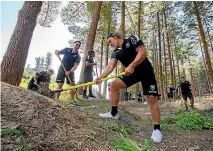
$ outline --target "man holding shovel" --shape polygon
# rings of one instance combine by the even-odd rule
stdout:
[[[39,83],[40,85],[41,83],[46,86],[48,87],[49,85],[49,83],[51,79],[50,77],[54,74],[54,70],[52,69],[47,70],[49,71],[43,71],[35,73],[35,76],[30,80],[28,84],[28,88],[26,88],[32,90],[37,91],[40,87]]]
[[[77,68],[79,64],[81,59],[79,53],[78,55],[78,51],[81,45],[81,42],[79,41],[75,41],[74,44],[73,48],[65,48],[59,51],[60,50],[55,50],[55,54],[59,57],[60,60],[60,56],[58,55],[64,55],[63,59],[61,61],[61,65],[58,70],[58,73],[56,79],[57,85],[57,89],[61,89],[64,83],[65,77],[66,77],[67,84],[71,86],[75,85],[74,74],[74,72]],[[74,101],[75,91],[73,90],[70,91],[71,99],[71,104],[77,105],[78,104]],[[57,94],[56,92],[56,98],[54,99],[58,100],[60,96],[60,92],[58,92]]]
[[[152,114],[153,127],[153,131],[151,137],[155,143],[160,143],[162,139],[162,135],[160,129],[160,112],[156,97],[158,96],[157,84],[153,68],[150,62],[147,57],[147,52],[144,44],[137,35],[131,35],[126,39],[122,39],[121,32],[115,32],[111,33],[107,36],[107,42],[113,47],[115,47],[115,49],[112,53],[110,62],[105,68],[101,75],[95,80],[97,85],[98,84],[102,83],[101,79],[109,75],[117,65],[118,60],[126,67],[125,72],[125,76],[121,76],[121,77],[114,80],[110,85],[110,93],[111,111],[106,113],[98,114],[102,118],[107,118],[118,119],[119,115],[118,113],[119,95],[119,89],[124,89],[129,87],[141,81],[143,88],[143,94],[146,95],[148,101],[149,101],[151,116]]]

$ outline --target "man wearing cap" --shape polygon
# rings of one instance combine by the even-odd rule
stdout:
[[[143,88],[143,94],[146,96],[150,106],[150,110],[154,126],[151,138],[152,138],[155,143],[160,143],[162,139],[162,134],[160,130],[160,112],[156,97],[158,93],[156,80],[153,68],[150,62],[147,57],[147,52],[144,44],[137,35],[132,35],[124,39],[120,38],[122,37],[120,32],[114,32],[116,33],[111,33],[107,36],[107,40],[110,45],[115,48],[111,55],[111,59],[109,63],[106,67],[103,72],[95,81],[97,84],[101,84],[101,79],[108,76],[113,70],[116,67],[118,60],[126,67],[125,72],[125,76],[122,76],[114,80],[110,85],[110,101],[112,106],[111,111],[107,113],[102,113],[98,115],[103,118],[107,118],[118,119],[119,115],[118,113],[119,93],[119,89],[124,89],[129,87],[141,81]]]
[[[64,70],[62,65],[60,65],[56,79],[57,85],[57,89],[61,89],[64,83],[65,77],[66,77],[66,81],[68,85],[73,86],[71,85],[75,85],[74,74],[74,72],[77,68],[80,62],[81,58],[79,54],[78,55],[78,51],[81,45],[81,42],[79,41],[75,41],[74,44],[73,48],[65,48],[59,51],[60,50],[55,50],[55,54],[58,56],[60,55],[64,55],[63,59],[62,60],[63,65],[65,66],[66,72]],[[75,93],[74,91],[70,91],[71,98],[71,102],[72,104],[76,104],[76,101],[75,103],[74,98]],[[56,93],[56,100],[58,100],[60,96],[60,92],[58,93]],[[69,76],[71,80],[72,83],[70,83],[69,78],[68,80],[67,76]]]
[[[35,73],[35,76],[29,81],[28,88],[26,89],[34,90],[38,90],[39,88],[39,84],[41,84],[41,83],[46,86],[48,87],[49,85],[49,83],[51,79],[50,77],[54,74],[54,70],[50,69],[47,71],[43,71]]]
[[[95,52],[93,51],[88,51],[88,57],[87,55],[86,60],[84,72],[84,81],[85,83],[93,81],[93,66],[98,64],[94,62]],[[89,94],[88,96],[86,95],[87,91],[87,87],[86,85],[83,89],[83,97],[86,98],[90,97],[95,98],[95,97],[92,92],[92,85],[90,85],[89,88]]]

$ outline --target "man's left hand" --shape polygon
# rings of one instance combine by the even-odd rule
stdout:
[[[127,76],[131,75],[134,71],[134,68],[132,66],[128,66],[125,70],[125,75]]]

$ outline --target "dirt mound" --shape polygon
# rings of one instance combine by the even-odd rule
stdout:
[[[49,150],[53,151],[58,150],[62,151],[77,150],[105,150],[104,147],[109,145],[106,143],[100,146],[102,148],[98,148],[95,144],[99,144],[102,142],[96,138],[95,140],[87,136],[86,126],[87,126],[89,121],[86,121],[84,117],[80,111],[74,108],[64,109],[57,107],[57,103],[46,97],[25,89],[17,87],[1,82],[1,122],[2,130],[6,130],[17,129],[21,131],[26,139],[26,143],[30,150]],[[2,135],[2,150],[23,150],[22,144],[21,144],[16,135],[14,133]]]

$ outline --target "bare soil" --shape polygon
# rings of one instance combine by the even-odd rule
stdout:
[[[77,107],[68,106],[69,102],[65,100],[62,104],[66,107],[58,106],[58,103],[46,97],[25,89],[17,87],[1,82],[1,130],[12,129],[16,129],[21,131],[26,139],[26,142],[30,150],[37,151],[96,151],[113,151],[110,141],[117,136],[115,129],[122,125],[126,128],[132,140],[142,147],[144,144],[145,140],[150,138],[152,130],[152,126],[148,122],[150,119],[149,105],[135,102],[121,102],[119,107],[120,117],[119,121],[111,120],[104,120],[99,118],[98,114],[101,112],[109,111],[110,106],[108,101],[100,100],[89,100],[82,102],[83,106]],[[153,149],[151,150],[172,151],[209,151],[213,150],[213,132],[208,130],[198,132],[178,131],[173,132],[163,128],[162,126],[162,131],[164,136],[162,144],[154,144]],[[20,139],[17,134],[12,133],[10,134],[1,135],[1,149],[5,151],[19,151],[24,150],[23,143]],[[161,115],[164,117],[184,109],[184,106],[178,101],[174,102],[159,102],[161,110]],[[213,113],[212,109],[213,105],[213,98],[197,98],[195,105],[199,110],[203,111],[203,114],[213,119]]]

